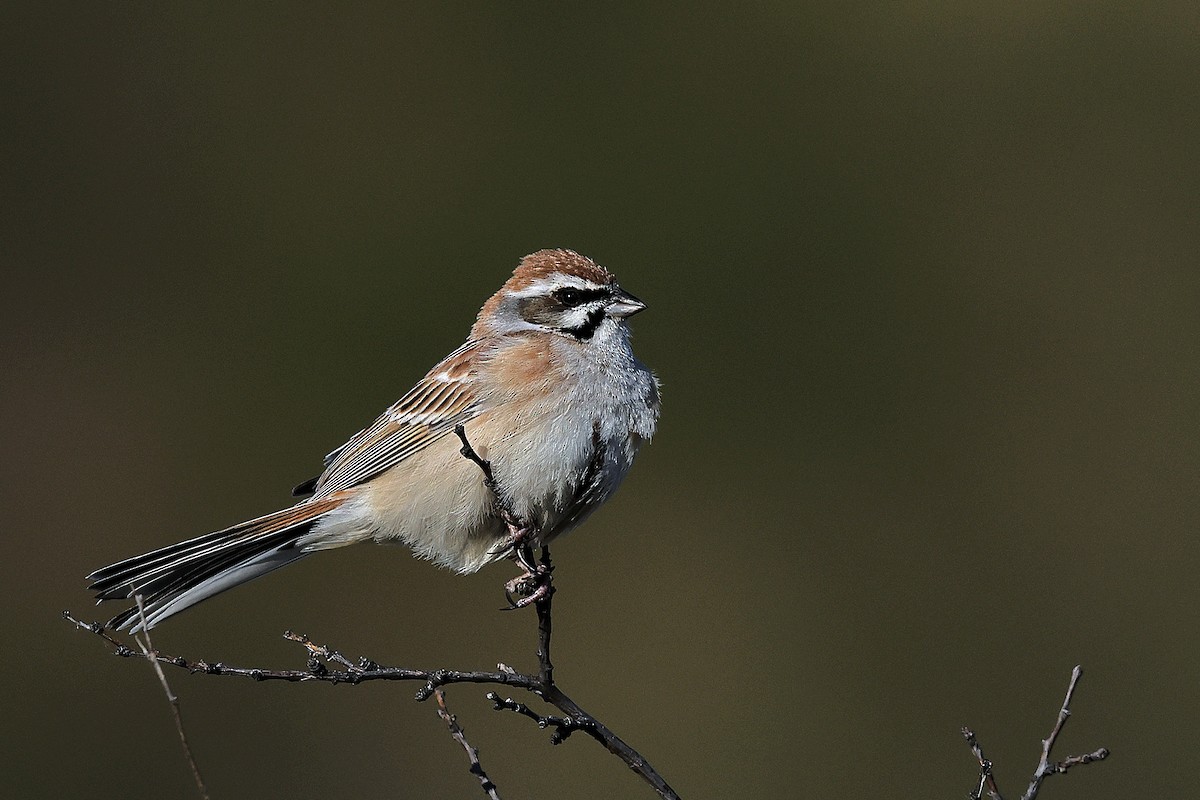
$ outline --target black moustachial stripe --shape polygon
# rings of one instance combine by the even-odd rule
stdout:
[[[585,321],[579,326],[572,328],[563,328],[562,330],[580,340],[586,340],[590,339],[605,316],[605,309],[600,307],[589,312]]]
[[[598,299],[610,297],[612,293],[609,288],[585,288],[563,287],[547,295],[540,295],[522,298],[518,301],[518,312],[524,320],[533,324],[555,329],[581,340],[590,339],[605,316],[605,306],[601,305],[589,311],[585,320],[575,327],[563,327],[564,318],[570,315],[570,310],[586,302],[594,302]]]

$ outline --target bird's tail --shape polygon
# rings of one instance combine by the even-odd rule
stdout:
[[[292,507],[215,532],[127,559],[94,572],[87,577],[99,601],[142,596],[145,619],[143,623],[141,610],[135,606],[120,613],[108,623],[108,627],[119,630],[128,627],[134,632],[153,627],[167,618],[216,594],[290,563],[306,555],[308,551],[296,545],[323,517],[338,507],[344,498],[335,496],[303,502]]]

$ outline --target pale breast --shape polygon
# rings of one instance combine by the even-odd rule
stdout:
[[[584,352],[581,345],[561,337],[531,337],[499,353],[489,366],[496,371],[496,385],[504,387],[506,401],[495,415],[498,424],[491,457],[498,482],[517,513],[557,535],[560,522],[572,515],[571,527],[584,519],[572,506],[578,495],[587,489],[589,504],[599,505],[613,493],[628,472],[639,445],[652,435],[658,413],[658,392],[652,373],[636,360],[623,339],[600,351],[595,346]],[[520,364],[520,368],[505,369],[507,359]],[[585,485],[596,480],[600,486]]]
[[[583,354],[573,350],[569,341],[556,336],[511,337],[473,361],[470,383],[483,411],[465,423],[465,431],[475,451],[490,462],[503,501],[520,518],[530,523],[549,539],[575,526],[615,491],[629,470],[639,445],[653,433],[658,413],[658,390],[652,374],[633,357],[626,342],[598,355],[595,349]],[[418,555],[462,572],[473,571],[496,559],[495,546],[507,532],[484,485],[482,471],[459,453],[460,441],[451,432],[362,486],[370,514],[373,539],[405,541]]]

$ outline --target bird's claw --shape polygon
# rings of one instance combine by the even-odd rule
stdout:
[[[509,606],[501,610],[510,611],[526,607],[548,597],[552,590],[552,582],[551,569],[545,565],[532,563],[532,554],[526,546],[524,553],[518,552],[527,558],[514,557],[525,570],[523,574],[505,583],[505,596]]]

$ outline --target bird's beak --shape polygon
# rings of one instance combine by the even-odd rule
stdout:
[[[610,316],[619,319],[627,318],[643,310],[647,307],[645,303],[619,287],[615,287],[613,295],[607,309]]]

